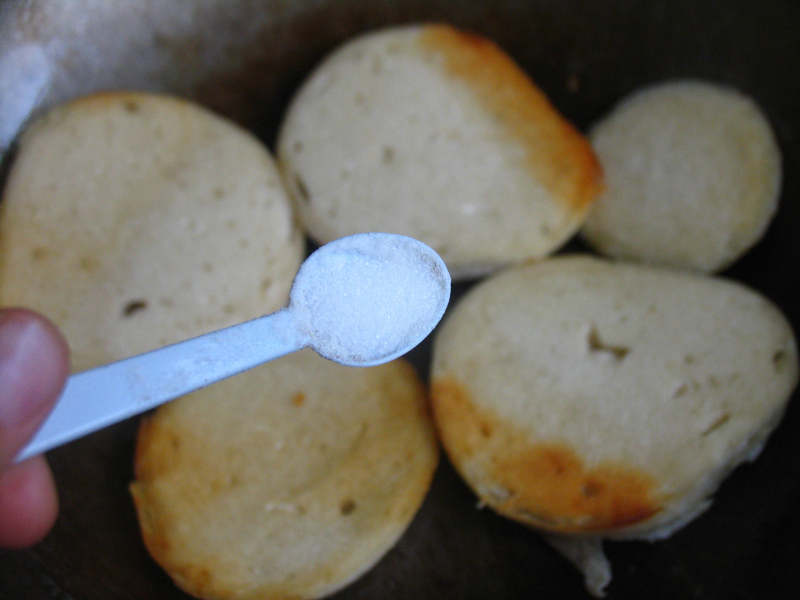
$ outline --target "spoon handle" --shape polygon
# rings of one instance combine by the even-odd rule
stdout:
[[[302,348],[308,343],[297,330],[292,312],[287,308],[278,312],[139,355],[73,375],[67,381],[65,388],[54,409],[35,435],[16,457],[18,462],[210,384]]]

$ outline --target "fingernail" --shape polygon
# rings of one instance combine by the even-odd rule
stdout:
[[[27,317],[11,312],[0,317],[0,429],[5,430],[30,427],[32,419],[38,421],[53,399],[58,390],[53,375],[58,356],[53,351],[53,342],[52,335],[40,320]]]

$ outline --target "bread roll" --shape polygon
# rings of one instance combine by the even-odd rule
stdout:
[[[668,535],[706,509],[723,478],[741,462],[754,459],[783,413],[798,376],[796,343],[788,322],[770,302],[744,286],[725,280],[574,255],[510,269],[476,286],[454,308],[435,338],[432,368],[432,395],[435,420],[445,449],[459,472],[484,503],[505,516],[550,533],[576,537],[578,545],[570,548],[573,559],[585,566],[596,593],[605,583],[598,539],[654,539]]]
[[[511,58],[489,40],[442,25],[415,25],[387,29],[358,37],[338,49],[313,72],[292,101],[279,135],[276,154],[306,230],[320,243],[362,231],[383,231],[411,235],[439,251],[455,279],[483,274],[505,264],[552,252],[576,231],[600,187],[601,172],[588,142],[564,119]]]
[[[205,109],[175,98],[140,93],[122,92],[87,96],[55,109],[36,120],[22,136],[0,207],[0,305],[20,305],[38,310],[52,319],[64,332],[71,347],[73,369],[82,370],[268,313],[284,305],[304,251],[304,240],[293,218],[291,205],[270,154],[254,137]]]
[[[730,88],[696,81],[676,81],[655,86],[635,93],[625,99],[591,130],[591,139],[605,172],[607,188],[593,207],[582,230],[584,238],[600,252],[609,256],[706,272],[716,272],[733,263],[762,237],[777,208],[781,179],[781,155],[768,121],[753,100]]]
[[[163,406],[141,426],[136,453],[136,480],[131,486],[145,543],[154,558],[186,592],[204,599],[319,598],[338,590],[366,571],[395,543],[411,521],[428,490],[439,455],[424,389],[410,365],[400,360],[367,369],[342,367],[307,350],[282,358]]]

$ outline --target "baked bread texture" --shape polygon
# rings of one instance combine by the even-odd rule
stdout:
[[[401,360],[370,368],[343,367],[304,349],[163,406],[140,426],[135,463],[136,480],[131,486],[145,543],[152,556],[186,592],[205,599],[319,598],[340,589],[370,568],[399,538],[413,518],[430,485],[439,456],[424,387],[409,364]]]
[[[721,481],[741,462],[754,459],[780,419],[798,379],[797,348],[791,327],[775,306],[745,286],[726,280],[569,254],[507,270],[475,286],[449,314],[435,339],[432,372],[432,398],[435,422],[450,460],[484,504],[504,515],[552,535],[573,537],[574,545],[562,537],[550,538],[586,571],[589,588],[598,595],[610,578],[600,539],[656,539],[667,536],[705,510]]]
[[[82,370],[274,311],[284,305],[304,251],[304,239],[294,219],[290,202],[270,154],[255,138],[228,121],[196,105],[172,97],[118,91],[85,97],[54,109],[37,119],[20,139],[18,153],[10,171],[0,209],[0,305],[21,305],[43,312],[61,328],[71,346],[73,369]]]
[[[411,25],[369,33],[346,43],[331,55],[313,72],[292,101],[278,137],[276,156],[307,232],[320,243],[362,231],[383,231],[410,235],[430,245],[443,257],[454,279],[482,275],[506,264],[551,253],[577,230],[601,186],[601,172],[589,143],[557,111],[523,71],[500,48],[487,39],[443,25]]]
[[[718,272],[734,262],[762,237],[777,209],[781,183],[781,153],[768,121],[752,99],[730,88],[699,81],[675,81],[661,84],[639,91],[626,98],[606,117],[592,128],[590,136],[605,173],[606,189],[594,205],[582,229],[582,236],[598,251],[609,256],[705,272]]]

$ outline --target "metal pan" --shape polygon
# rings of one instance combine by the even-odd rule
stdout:
[[[356,1],[200,0],[191,3],[151,0],[123,3],[102,0],[0,1],[0,148],[6,145],[27,116],[64,99],[97,89],[128,88],[171,91],[197,100],[245,125],[271,146],[285,104],[306,73],[332,48],[355,34],[371,28],[412,21],[447,21],[493,38],[519,62],[570,120],[583,130],[625,94],[646,84],[677,77],[694,77],[729,84],[754,97],[771,120],[784,156],[784,182],[779,213],[762,242],[724,274],[757,288],[781,307],[797,332],[800,323],[800,293],[795,283],[800,263],[800,112],[800,86],[795,69],[800,68],[800,5],[789,0],[729,1],[666,0],[593,2],[538,0],[360,2]],[[755,464],[738,469],[722,487],[711,510],[664,542],[606,544],[614,569],[610,598],[770,598],[793,588],[796,560],[800,553],[800,415],[793,405]],[[186,598],[149,558],[141,542],[127,486],[131,479],[136,420],[130,420],[50,453],[61,496],[61,515],[50,537],[29,551],[0,552],[0,599],[121,599]],[[529,530],[476,507],[476,500],[443,458],[429,496],[403,539],[367,574],[334,597],[342,600],[361,598],[586,598],[580,575]],[[430,347],[424,344],[410,356],[425,377]],[[469,286],[457,285],[454,300]],[[2,60],[15,51],[11,64]]]

